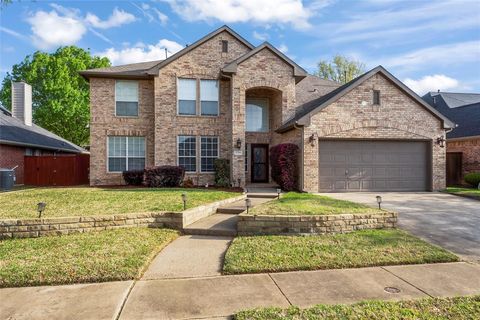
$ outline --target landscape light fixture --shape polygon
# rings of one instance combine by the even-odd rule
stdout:
[[[378,208],[381,209],[382,197],[380,196],[376,196],[376,200],[378,204]]]
[[[186,210],[187,199],[187,195],[186,193],[182,193],[181,196],[183,203],[183,210]]]
[[[277,199],[279,199],[280,198],[281,190],[282,189],[278,188],[276,189],[277,195]]]
[[[41,218],[42,214],[42,213],[45,209],[47,204],[44,202],[39,202],[37,205],[37,210],[39,214],[39,218]]]
[[[245,201],[247,211],[247,215],[249,213],[249,209],[251,206],[251,200],[250,198],[246,198]]]

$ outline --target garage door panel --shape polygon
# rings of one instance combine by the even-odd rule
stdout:
[[[427,190],[429,177],[427,169],[428,154],[427,150],[428,144],[424,142],[408,141],[403,142],[395,141],[319,141],[319,167],[320,191],[414,191]]]

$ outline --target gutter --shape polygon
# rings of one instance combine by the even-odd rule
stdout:
[[[35,144],[24,143],[12,141],[0,140],[0,144],[1,144],[24,147],[29,147],[42,149],[56,151],[61,151],[71,153],[81,154],[82,153],[87,153],[85,149],[85,151],[79,150],[75,150],[63,148],[58,148]]]

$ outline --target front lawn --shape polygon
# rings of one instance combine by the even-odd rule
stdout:
[[[432,245],[403,231],[394,229],[387,229],[383,230],[364,230],[346,234],[301,236],[252,236],[235,238],[226,253],[223,272],[229,274],[271,272],[324,269],[349,268],[389,265],[430,263],[459,261],[458,257],[443,249]]]
[[[366,214],[383,212],[381,210],[357,203],[343,200],[339,200],[324,196],[302,193],[290,192],[281,196],[281,198],[256,206],[249,211],[249,214],[256,215],[320,215],[343,214],[353,214],[357,213]]]
[[[472,198],[480,200],[480,189],[470,188],[453,187],[449,187],[445,189],[445,192],[453,194],[462,196],[466,196]]]
[[[88,216],[159,211],[173,211],[178,212],[184,210],[181,195],[184,191],[187,195],[187,209],[239,195],[239,193],[215,190],[195,189],[141,188],[103,188],[76,187],[72,188],[38,188],[0,193],[0,219],[11,218],[37,218],[36,206],[39,201],[48,203],[42,217]]]
[[[390,319],[415,320],[430,320],[453,319],[457,320],[468,319],[480,319],[480,296],[472,296],[470,297],[440,298],[426,298],[417,300],[393,302],[381,301],[369,301],[348,305],[318,305],[314,307],[306,309],[302,309],[293,306],[287,309],[275,308],[265,308],[239,312],[235,315],[234,319],[239,320],[294,320],[327,319],[377,320]]]
[[[21,239],[0,240],[0,287],[9,287],[60,284],[110,281],[135,279],[139,277],[153,257],[164,247],[178,236],[178,231],[166,229],[140,228],[126,228],[113,230],[48,237]]]

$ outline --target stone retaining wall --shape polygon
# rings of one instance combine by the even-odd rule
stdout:
[[[159,228],[166,227],[181,230],[189,224],[215,213],[218,207],[226,205],[245,198],[246,194],[218,201],[186,210],[182,212],[153,212],[95,216],[77,217],[69,217],[26,219],[8,219],[0,220],[0,239],[15,238],[27,238],[54,235],[58,235],[130,227],[150,227]]]
[[[356,230],[371,229],[394,228],[397,222],[397,212],[386,212],[378,214],[348,214],[330,215],[308,216],[264,215],[254,215],[240,214],[237,227],[238,231],[238,235],[279,234],[322,234],[345,233],[351,232]]]

